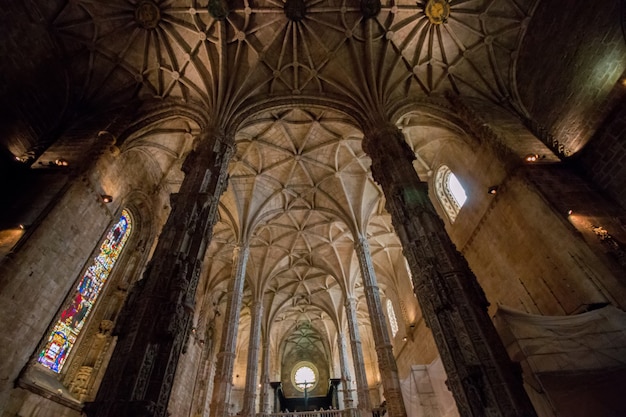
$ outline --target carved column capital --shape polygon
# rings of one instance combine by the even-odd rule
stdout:
[[[352,296],[348,296],[345,300],[344,305],[346,308],[355,309],[356,309],[357,301],[356,297]]]

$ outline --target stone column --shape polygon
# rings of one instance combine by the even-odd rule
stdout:
[[[272,388],[274,392],[274,400],[273,413],[277,413],[281,412],[281,410],[280,395],[279,390],[281,386],[281,382],[271,382],[270,385]]]
[[[332,387],[332,391],[331,406],[335,409],[339,409],[339,404],[338,387],[341,382],[341,379],[332,378],[330,381]]]
[[[372,410],[370,402],[368,385],[365,371],[364,360],[361,343],[356,312],[356,299],[353,297],[348,297],[345,304],[347,316],[349,335],[350,335],[351,345],[355,374],[355,378],[357,387],[358,409],[361,417],[366,417],[371,416]]]
[[[368,241],[365,237],[359,236],[355,246],[361,270],[369,314],[376,348],[378,363],[388,411],[390,417],[406,417],[406,412],[401,390],[396,362],[393,353],[393,348],[389,336],[389,331],[387,326],[386,315],[382,307]]]
[[[261,328],[263,309],[263,305],[262,301],[255,301],[251,307],[251,324],[249,342],[247,363],[246,380],[244,395],[244,399],[243,416],[253,417],[255,414],[255,404],[257,395],[258,375],[257,371],[261,338]]]
[[[536,415],[523,387],[520,369],[512,363],[487,313],[488,303],[482,290],[463,256],[458,252],[445,231],[443,222],[438,216],[428,196],[426,183],[421,182],[412,165],[415,156],[405,141],[402,133],[394,124],[385,124],[366,132],[362,147],[372,160],[372,175],[382,188],[386,199],[386,209],[390,212],[393,224],[401,242],[412,273],[415,291],[426,322],[432,331],[448,377],[448,384],[454,396],[461,416],[482,417],[486,416],[529,417]]]
[[[196,147],[187,157],[183,165],[185,177],[178,193],[172,195],[171,200],[172,211],[163,229],[153,256],[141,280],[135,284],[120,315],[116,329],[119,339],[95,401],[85,405],[85,413],[91,417],[134,417],[138,416],[165,417],[173,381],[180,354],[184,351],[191,330],[195,296],[202,260],[211,237],[216,217],[219,198],[227,185],[227,166],[233,151],[233,138],[216,129],[201,134],[197,139]]]
[[[261,375],[262,384],[261,399],[262,403],[261,410],[264,413],[272,413],[270,395],[270,348],[269,335],[266,335],[263,347],[262,377]]]
[[[343,383],[344,401],[344,408],[349,409],[354,407],[352,395],[351,378],[348,361],[346,341],[345,335],[342,331],[338,335],[339,355],[340,363],[341,375]]]
[[[244,245],[235,248],[233,252],[233,264],[232,275],[229,287],[227,303],[219,353],[217,355],[217,360],[212,399],[210,408],[212,417],[225,417],[229,415],[230,399],[235,356],[236,345],[246,268],[249,252],[249,245]]]

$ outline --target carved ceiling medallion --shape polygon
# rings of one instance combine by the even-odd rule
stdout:
[[[433,24],[439,24],[446,23],[450,13],[450,8],[449,4],[447,0],[428,0],[425,7],[424,11],[429,20]]]
[[[288,19],[292,21],[296,21],[296,22],[300,21],[304,18],[306,13],[306,9],[305,0],[286,0],[284,7],[285,13]]]
[[[139,25],[146,29],[152,29],[156,28],[160,20],[160,9],[154,2],[147,0],[139,2],[135,11],[135,19]]]

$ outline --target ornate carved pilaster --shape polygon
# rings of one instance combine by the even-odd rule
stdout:
[[[271,413],[272,411],[271,405],[270,386],[270,348],[269,337],[266,335],[263,347],[262,377],[261,378],[262,382],[261,399],[262,403],[261,410],[262,413]]]
[[[214,381],[214,387],[211,404],[211,417],[225,417],[229,415],[230,398],[232,386],[232,377],[234,366],[236,345],[246,268],[249,254],[249,246],[244,245],[235,248],[233,254],[233,266],[232,275],[229,288],[228,298],[222,334],[220,350],[218,356]]]
[[[165,417],[174,376],[180,355],[184,350],[191,328],[195,295],[203,256],[212,234],[212,229],[216,219],[217,202],[226,185],[228,163],[233,152],[233,138],[216,129],[198,137],[195,149],[188,156],[183,166],[185,176],[179,192],[172,196],[172,211],[164,227],[151,261],[142,279],[133,288],[119,321],[117,331],[119,339],[95,402],[86,405],[85,410],[89,417]]]
[[[350,337],[352,354],[355,373],[355,378],[357,387],[358,409],[362,417],[370,415],[372,409],[370,403],[368,385],[365,371],[365,367],[361,341],[358,326],[356,311],[356,299],[352,297],[348,297],[345,303],[348,325],[348,329]]]
[[[406,417],[406,412],[401,390],[397,367],[390,338],[380,297],[368,242],[366,238],[361,236],[355,244],[355,248],[361,269],[364,287],[377,355],[379,368],[387,404],[387,409],[390,417]]]
[[[349,369],[348,363],[347,348],[345,335],[342,331],[338,335],[339,354],[341,374],[343,384],[343,388],[344,408],[349,409],[354,407],[352,395],[351,376]]]
[[[273,405],[273,413],[277,413],[281,412],[280,396],[281,382],[270,382],[270,385],[273,390],[273,398],[274,396]]]
[[[243,415],[252,417],[256,414],[255,409],[255,405],[257,393],[258,359],[259,355],[262,317],[263,311],[263,305],[262,301],[257,301],[252,305],[251,312],[252,313],[248,352],[246,378],[246,383],[244,395],[244,402]]]
[[[464,259],[446,234],[443,223],[436,213],[427,193],[427,185],[420,181],[412,165],[414,155],[396,126],[390,124],[366,132],[362,147],[372,159],[372,171],[374,179],[382,186],[386,200],[386,208],[390,212],[393,224],[402,244],[404,254],[410,265],[416,294],[425,319],[432,331],[448,377],[448,385],[454,396],[461,416],[485,416],[530,417],[536,415],[523,387],[519,368],[512,364],[487,313],[487,301],[475,277]]]

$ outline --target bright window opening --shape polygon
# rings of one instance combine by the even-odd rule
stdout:
[[[395,313],[392,302],[388,299],[386,303],[388,316],[389,321],[392,333],[392,337],[395,337],[399,329]]]
[[[316,379],[315,374],[311,368],[304,366],[296,371],[294,378],[296,385],[302,386],[306,385],[310,385],[314,384]]]
[[[293,369],[292,374],[292,382],[296,388],[304,393],[305,389],[310,392],[317,384],[317,369],[312,363],[307,361],[303,361],[298,363]]]
[[[450,192],[460,207],[462,207],[465,202],[467,198],[465,191],[454,173],[450,173],[448,176],[448,188]]]
[[[462,185],[454,173],[450,169],[447,165],[441,165],[437,171],[435,177],[435,191],[438,199],[452,223],[455,221],[457,216],[467,199],[467,195]]]

